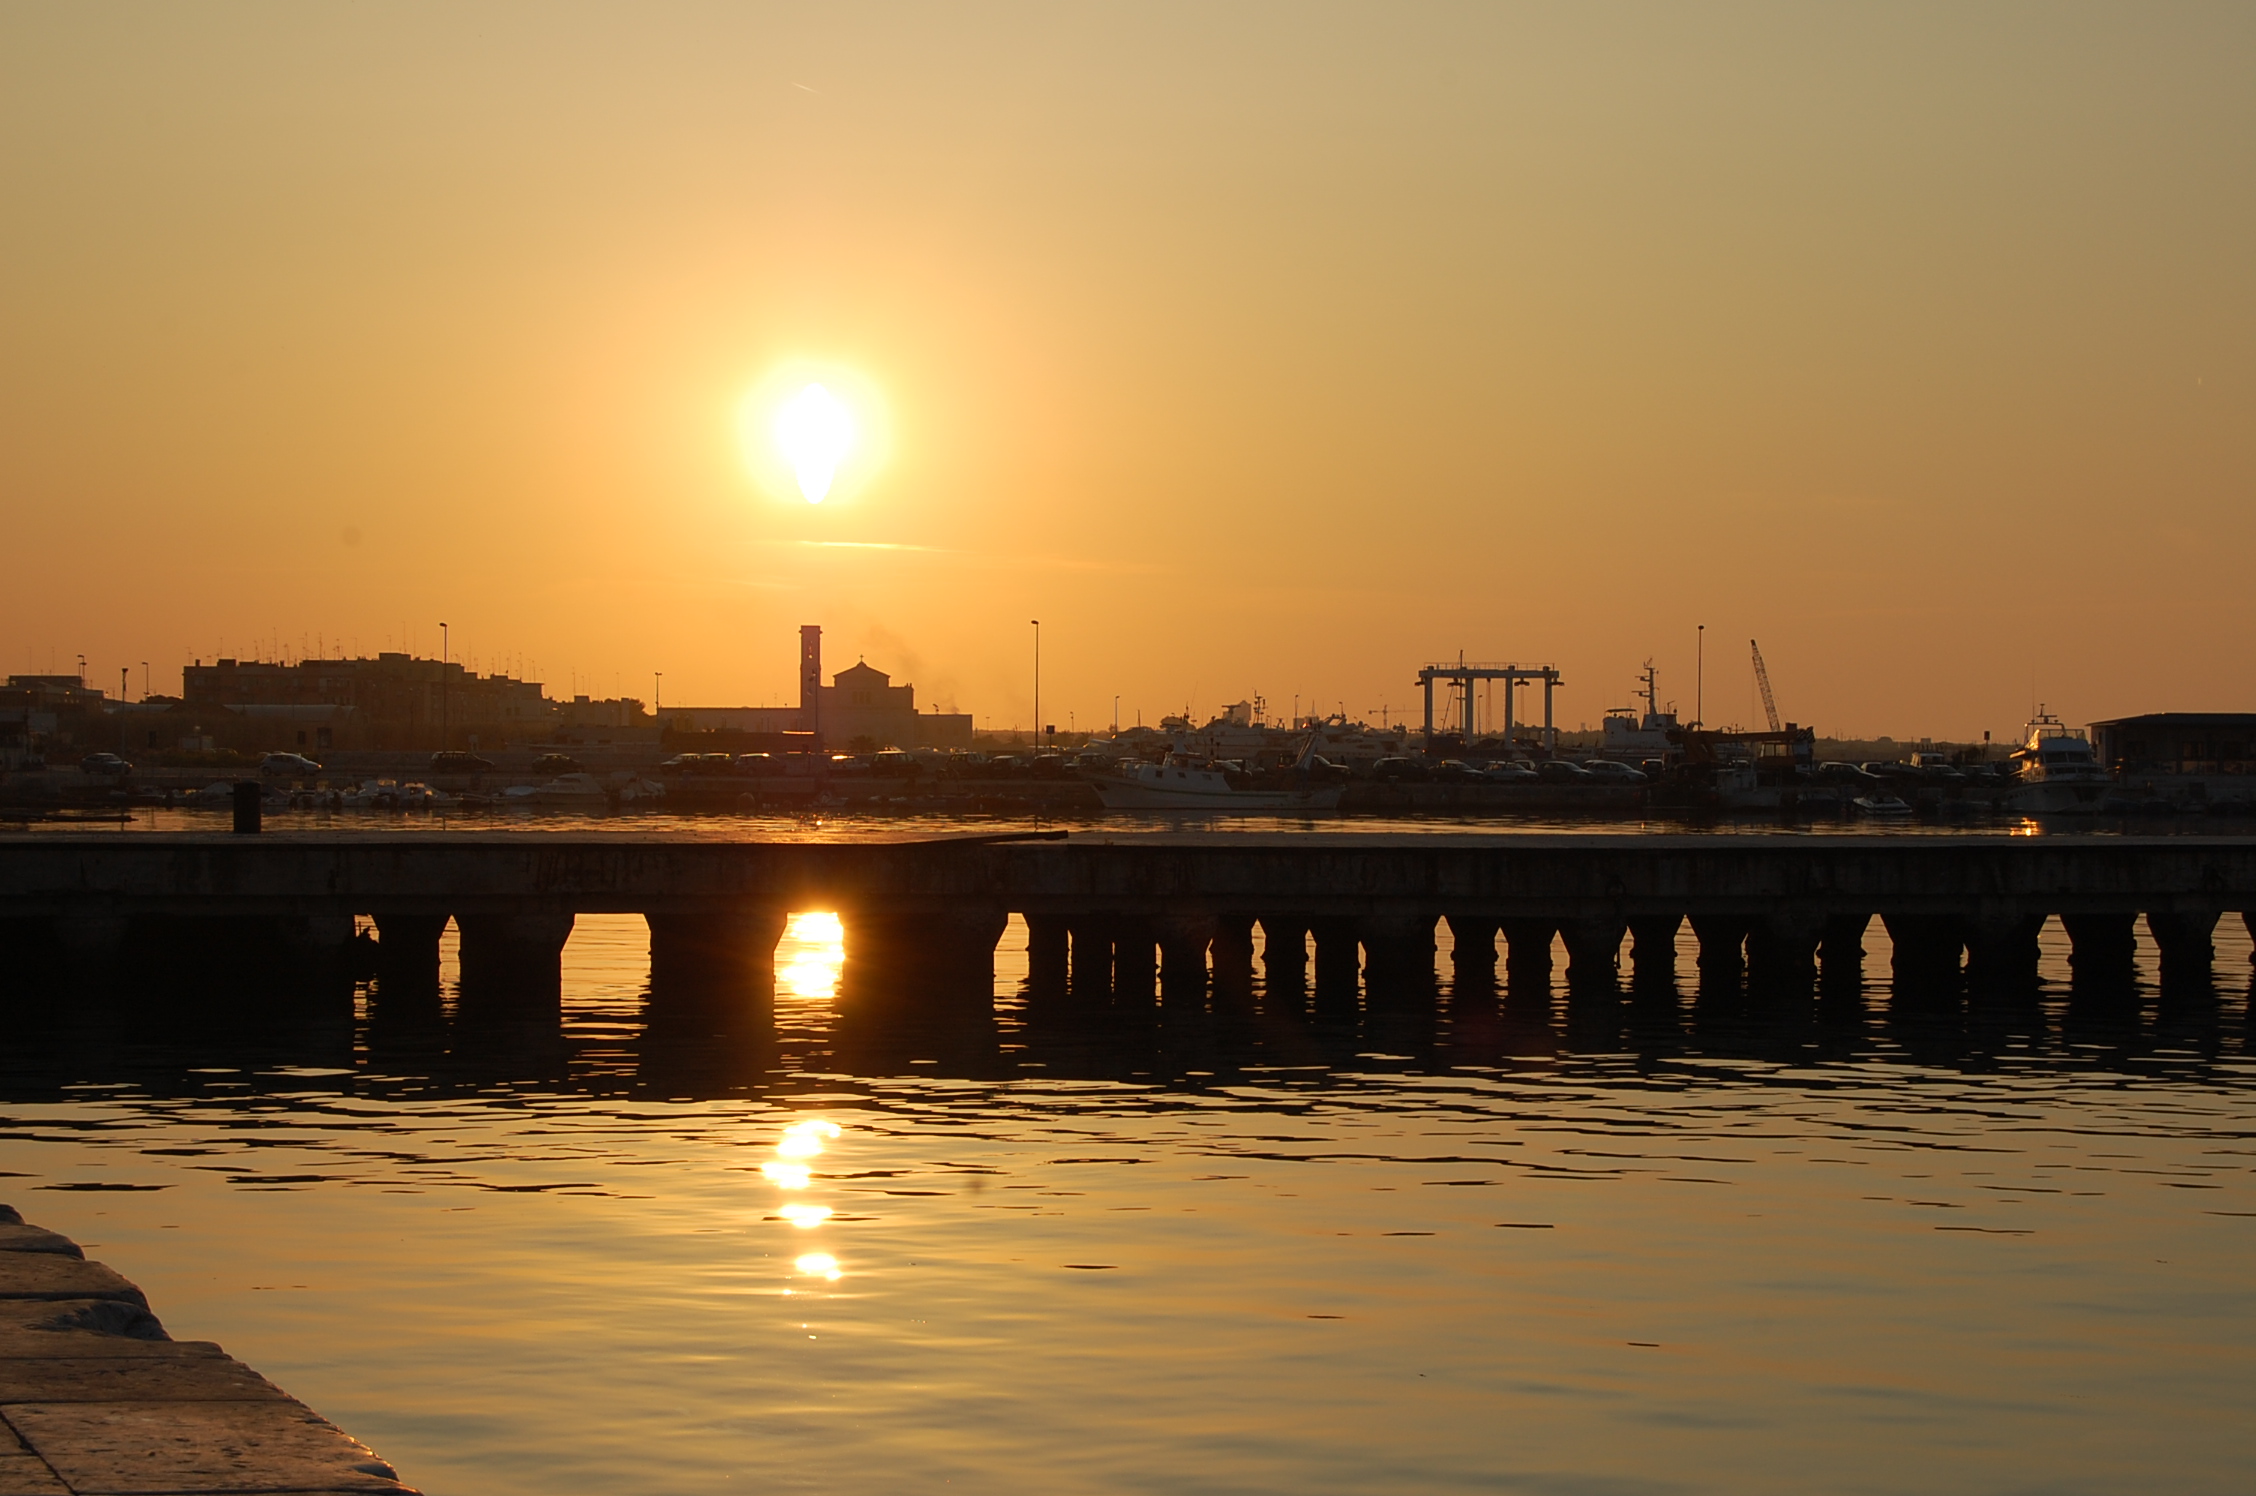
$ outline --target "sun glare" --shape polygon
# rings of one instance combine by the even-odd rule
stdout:
[[[824,385],[812,382],[780,408],[773,426],[775,438],[792,467],[801,492],[810,504],[819,504],[828,496],[840,465],[852,448],[854,433],[850,412]]]
[[[791,915],[777,951],[777,974],[779,993],[796,1000],[829,1001],[836,991],[844,960],[843,926],[836,913],[802,913]]]
[[[774,496],[815,506],[857,494],[883,465],[889,445],[886,402],[870,380],[843,366],[796,361],[777,367],[744,397],[737,414],[737,430],[745,466],[757,485]]]

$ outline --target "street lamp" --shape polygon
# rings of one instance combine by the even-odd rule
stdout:
[[[1034,630],[1034,741],[1037,753],[1041,743],[1040,674],[1040,619],[1030,620]]]
[[[448,717],[448,695],[447,664],[450,657],[450,637],[447,623],[443,620],[439,623],[442,633],[442,670],[440,679],[441,691],[441,750],[445,751],[449,746]]]

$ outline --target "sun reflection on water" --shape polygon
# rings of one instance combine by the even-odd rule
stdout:
[[[844,960],[843,925],[837,913],[815,912],[791,914],[775,953],[778,994],[800,1000],[829,1001],[835,994]]]
[[[817,1252],[804,1254],[795,1259],[795,1267],[803,1275],[821,1277],[829,1281],[837,1281],[843,1276],[836,1260],[831,1254]]]
[[[793,1192],[807,1189],[813,1181],[813,1166],[806,1161],[822,1156],[831,1142],[842,1136],[843,1128],[824,1118],[806,1118],[785,1127],[773,1147],[775,1156],[760,1165],[762,1175],[779,1189]],[[778,1216],[797,1230],[812,1230],[825,1224],[835,1213],[828,1205],[793,1200],[780,1206]],[[836,1282],[843,1276],[836,1257],[831,1253],[813,1252],[796,1256],[793,1265],[799,1274]]]

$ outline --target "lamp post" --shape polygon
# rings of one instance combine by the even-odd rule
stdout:
[[[149,662],[143,660],[142,665],[144,672],[144,699],[151,694],[150,670]]]
[[[1695,727],[1704,727],[1704,623],[1697,626],[1696,645],[1696,692]]]
[[[447,667],[450,656],[450,638],[448,624],[444,621],[439,622],[442,633],[442,668],[440,680],[441,712],[441,752],[445,751],[449,746],[448,717],[448,692]]]
[[[1039,752],[1041,740],[1040,675],[1040,619],[1032,619],[1031,623],[1034,630],[1034,736],[1035,752]]]

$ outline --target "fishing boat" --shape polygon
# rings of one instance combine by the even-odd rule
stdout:
[[[2114,789],[2112,778],[2099,763],[2084,729],[2067,726],[2041,707],[2027,727],[2025,745],[2011,755],[2019,771],[2016,785],[2007,796],[2008,807],[2025,814],[2096,814]]]

